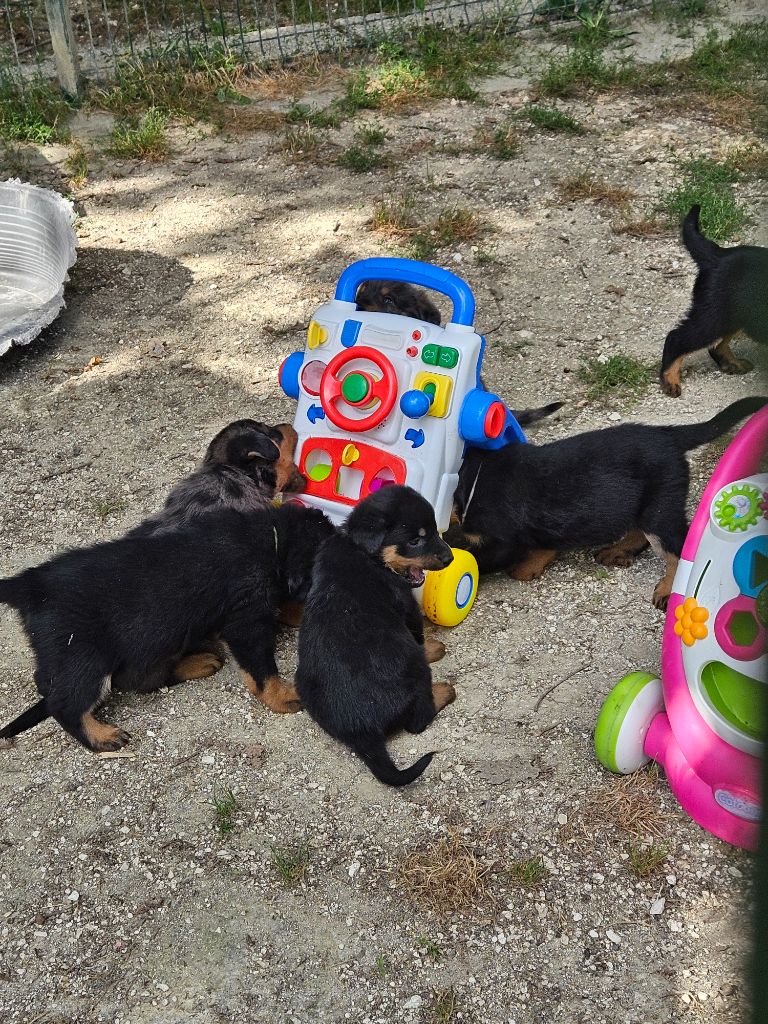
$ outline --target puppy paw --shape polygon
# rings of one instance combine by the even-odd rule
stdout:
[[[632,553],[620,548],[607,548],[596,552],[595,557],[596,561],[606,567],[628,567],[632,565],[636,556]]]
[[[669,599],[670,593],[665,580],[659,583],[654,590],[652,600],[653,606],[660,610],[666,611]]]
[[[440,660],[445,656],[446,648],[442,642],[435,638],[431,637],[426,637],[424,643],[424,650],[427,662],[431,664]]]
[[[681,396],[682,392],[680,381],[670,381],[662,376],[660,380],[661,387],[663,392],[670,397],[676,398]]]
[[[754,364],[747,359],[734,358],[734,359],[721,363],[720,368],[722,372],[728,375],[742,375],[748,373],[754,368]]]
[[[436,710],[438,712],[456,700],[456,691],[454,686],[446,683],[435,683],[432,687],[433,698]]]
[[[212,676],[224,666],[224,658],[213,652],[200,652],[183,657],[174,667],[174,674],[177,679],[183,681],[207,678]]]
[[[95,752],[112,752],[120,750],[128,744],[130,740],[130,734],[126,731],[117,727],[103,726],[103,738],[95,741],[91,740],[91,749]]]
[[[260,687],[248,673],[243,673],[244,680],[247,688],[258,700],[275,713],[282,714],[293,714],[301,710],[302,706],[298,693],[295,687],[287,683],[278,676],[268,677]]]

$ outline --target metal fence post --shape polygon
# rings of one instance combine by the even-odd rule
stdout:
[[[59,82],[63,91],[73,97],[78,97],[80,88],[80,78],[79,63],[70,14],[69,0],[45,0],[46,12]]]

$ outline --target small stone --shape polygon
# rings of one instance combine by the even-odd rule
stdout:
[[[354,878],[360,870],[361,864],[359,860],[355,860],[348,866],[348,874],[350,878]]]
[[[212,765],[215,763],[215,759],[213,755],[204,755],[201,759],[201,763],[205,765]]]
[[[563,813],[559,813],[557,816],[557,821],[559,825],[566,825],[568,820],[567,815]]]
[[[423,999],[420,995],[415,995],[402,1004],[402,1009],[416,1009],[420,1008],[423,1004]]]
[[[667,874],[666,879],[667,883],[671,886],[675,885],[677,880],[676,875],[672,874]]]
[[[73,890],[69,892],[67,897],[70,902],[75,903],[79,901],[80,896],[79,891]]]
[[[697,993],[697,997],[700,1002],[706,1002],[710,996],[706,992],[700,991]]]
[[[610,929],[606,931],[606,936],[610,942],[617,945],[621,945],[621,937],[613,930]]]
[[[650,916],[659,916],[664,912],[666,901],[664,897],[661,897],[653,902],[649,909]]]

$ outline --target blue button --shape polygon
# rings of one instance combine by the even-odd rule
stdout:
[[[407,391],[401,396],[400,403],[400,408],[403,414],[408,418],[419,419],[426,415],[429,411],[432,399],[424,391],[417,389]]]
[[[342,345],[348,348],[354,346],[358,338],[362,325],[362,321],[349,319],[345,321],[342,331],[340,340]]]
[[[307,411],[307,417],[313,425],[316,421],[316,420],[325,418],[325,412],[322,406],[312,404]]]
[[[734,558],[733,565],[733,575],[741,593],[755,599],[768,582],[768,536],[759,536],[741,545]]]
[[[420,429],[410,428],[405,433],[404,438],[412,444],[412,448],[416,449],[424,444],[425,438],[424,431]]]

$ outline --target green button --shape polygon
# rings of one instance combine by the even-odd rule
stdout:
[[[351,403],[357,403],[363,400],[368,396],[369,390],[369,384],[365,377],[359,373],[349,373],[343,380],[341,389],[344,399]]]
[[[449,347],[441,347],[438,360],[438,365],[441,367],[451,369],[457,365],[459,354],[455,348]]]
[[[440,347],[435,344],[429,344],[424,346],[421,357],[423,362],[432,365],[437,365],[440,354]]]

